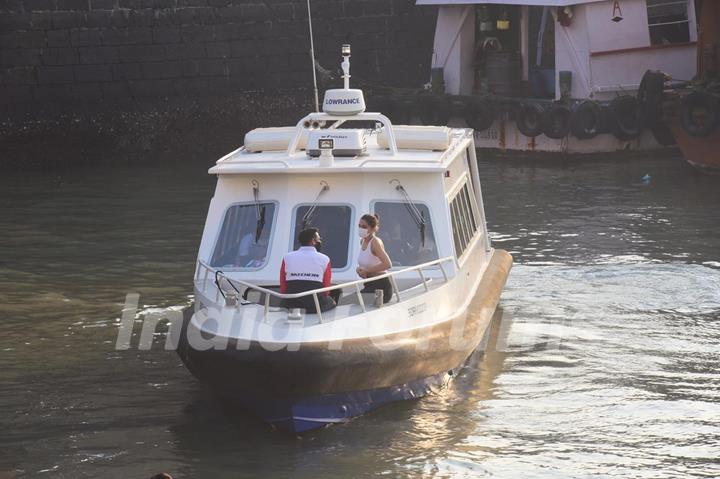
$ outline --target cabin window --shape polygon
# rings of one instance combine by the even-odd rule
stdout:
[[[227,209],[210,264],[214,268],[257,269],[262,267],[267,263],[268,250],[276,207],[274,203],[267,202],[258,204],[238,204],[231,206]]]
[[[647,0],[647,6],[648,20],[651,44],[656,45],[680,43],[685,43],[690,41],[690,37],[687,0]]]
[[[461,257],[477,232],[480,226],[477,206],[469,184],[465,183],[455,196],[450,205],[450,209],[454,241],[457,257]]]
[[[374,203],[373,208],[380,218],[381,226],[378,236],[382,239],[393,266],[413,266],[438,259],[438,253],[435,241],[433,227],[428,207],[420,203],[412,203],[425,222],[424,238],[421,230],[415,218],[415,214],[411,212],[410,205],[402,202],[383,202],[379,201]]]
[[[346,205],[316,205],[315,210],[310,212],[312,205],[304,205],[296,207],[295,222],[293,237],[293,249],[297,249],[300,245],[297,236],[302,229],[311,227],[318,228],[322,241],[322,247],[321,252],[330,257],[332,269],[345,269],[348,265],[348,259],[352,214],[351,207]]]

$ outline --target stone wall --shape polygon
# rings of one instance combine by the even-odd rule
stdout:
[[[118,105],[139,104],[167,98],[241,95],[250,91],[278,92],[283,90],[312,87],[309,53],[306,0],[0,0],[0,109],[7,114],[20,114],[26,117],[46,117],[58,113]],[[312,0],[317,59],[322,66],[332,71],[339,67],[339,44],[350,41],[353,47],[352,73],[358,79],[401,86],[418,86],[428,80],[436,11],[432,8],[415,6],[413,0]]]

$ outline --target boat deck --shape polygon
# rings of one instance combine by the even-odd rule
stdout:
[[[382,309],[374,305],[374,293],[361,293],[364,309],[354,288],[344,288],[339,303],[336,307],[319,315],[309,313],[304,315],[303,326],[309,326],[316,324],[326,323]],[[445,284],[441,277],[439,281],[429,277],[426,282],[428,289],[424,288],[422,279],[398,279],[398,286],[400,290],[400,301],[394,293],[391,300],[385,303],[383,308],[417,297],[426,292],[431,291]],[[288,309],[281,306],[275,300],[275,304],[271,304],[267,318],[265,322],[272,324],[279,322],[279,324],[292,324],[294,321],[288,321]],[[248,295],[248,300],[252,302],[242,308],[259,309],[257,314],[262,315],[264,307],[264,294],[252,290]]]
[[[202,324],[203,333],[214,337],[253,338],[267,342],[292,342],[319,341],[330,338],[343,339],[378,336],[417,326],[417,320],[423,323],[435,321],[435,315],[425,316],[425,311],[432,308],[432,298],[441,293],[439,289],[448,284],[441,278],[435,281],[428,278],[426,291],[422,280],[410,279],[398,281],[401,297],[399,302],[395,294],[390,302],[381,307],[374,306],[374,293],[361,293],[364,307],[353,288],[345,288],[338,306],[319,315],[310,313],[303,314],[301,319],[289,320],[289,310],[278,305],[265,308],[264,295],[253,292],[247,297],[250,301],[232,308],[224,307],[223,311],[199,310],[195,317],[198,325]]]
[[[320,338],[344,331],[351,336],[362,336],[372,331],[376,334],[384,334],[389,329],[402,329],[413,323],[421,316],[425,316],[424,321],[433,321],[434,316],[422,314],[434,307],[433,301],[437,301],[440,288],[447,286],[454,277],[453,259],[446,257],[416,266],[387,273],[394,290],[392,299],[381,307],[374,306],[374,293],[361,293],[364,283],[374,279],[362,279],[299,294],[280,294],[276,285],[261,286],[236,279],[232,279],[200,262],[197,275],[195,279],[196,305],[203,331],[216,336],[231,334],[235,337],[294,338]],[[342,295],[337,307],[317,314],[305,312],[300,319],[289,319],[289,309],[281,306],[283,300],[307,296],[312,297],[333,290],[342,290]],[[227,299],[231,294],[239,299],[227,304],[223,297]],[[220,281],[213,281],[213,276]]]

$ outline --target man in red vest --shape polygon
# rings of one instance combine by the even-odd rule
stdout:
[[[317,228],[308,228],[300,232],[298,239],[300,243],[300,248],[285,255],[282,264],[280,272],[280,292],[284,294],[293,294],[331,286],[331,266],[329,257],[319,252],[322,240]],[[284,300],[282,305],[289,309],[294,308],[304,308],[309,313],[316,313],[315,303],[312,294],[304,297]],[[321,311],[326,311],[336,307],[336,301],[326,292],[318,295]]]

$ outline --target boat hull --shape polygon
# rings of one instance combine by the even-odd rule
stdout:
[[[510,270],[513,259],[506,251],[496,250],[492,256],[473,299],[463,315],[461,340],[451,341],[454,317],[424,328],[373,338],[352,338],[341,343],[313,342],[303,343],[295,350],[268,351],[262,344],[252,341],[239,344],[231,340],[228,348],[221,350],[211,349],[203,351],[194,349],[187,343],[187,329],[190,325],[191,312],[186,314],[178,352],[187,367],[198,379],[220,395],[244,406],[268,422],[288,431],[302,432],[329,424],[344,421],[390,402],[419,397],[444,384],[478,346],[489,324]]]
[[[295,434],[299,434],[333,424],[341,423],[393,402],[419,398],[445,387],[456,371],[450,371],[406,383],[378,389],[311,396],[306,396],[287,398],[257,398],[251,395],[237,395],[225,396],[225,399],[238,404],[278,430]]]
[[[685,159],[688,163],[704,172],[715,174],[720,174],[720,156],[717,151],[720,140],[720,127],[716,128],[712,134],[703,138],[698,138],[690,136],[679,124],[672,125],[672,132]]]

